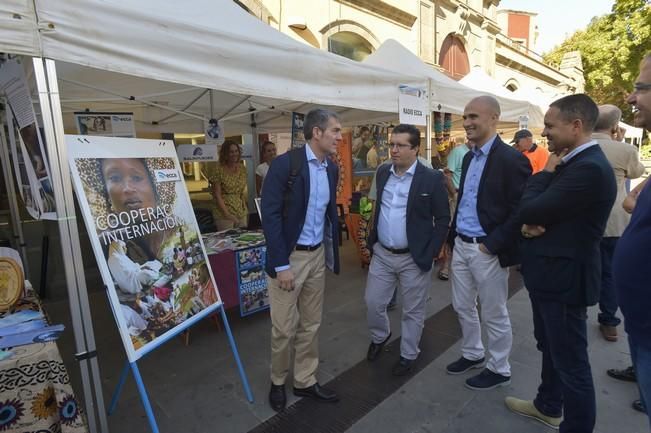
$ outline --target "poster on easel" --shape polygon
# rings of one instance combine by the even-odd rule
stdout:
[[[269,309],[270,301],[265,270],[266,256],[266,246],[255,247],[236,251],[237,276],[241,316],[246,316],[265,309]]]
[[[83,136],[66,136],[72,179],[97,262],[104,282],[107,287],[110,302],[130,363],[135,361],[177,333],[214,311],[221,301],[191,204],[175,149],[172,141]]]
[[[301,113],[293,112],[292,115],[292,127],[291,148],[295,148],[303,146],[306,142],[303,127],[305,115]]]
[[[121,137],[136,137],[133,112],[94,112],[86,111],[84,112],[75,112],[74,116],[78,134],[83,135]]]
[[[9,108],[6,112],[6,120],[9,127],[9,146],[19,187],[20,194],[28,212],[33,219],[56,219],[56,206],[52,186],[48,158],[42,135],[38,125],[23,67],[17,58],[7,60],[0,64],[0,96],[5,97]]]

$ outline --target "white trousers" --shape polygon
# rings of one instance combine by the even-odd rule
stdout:
[[[477,297],[481,306],[481,318],[487,330],[488,361],[487,368],[495,373],[510,377],[510,366],[508,360],[512,345],[512,333],[510,320],[506,304],[508,293],[508,281],[509,269],[501,267],[497,256],[480,252],[478,244],[464,242],[458,236],[455,241],[451,265],[452,298],[455,311],[457,312],[463,335],[462,354],[466,359],[477,360],[486,356],[481,337],[481,327],[477,307]]]

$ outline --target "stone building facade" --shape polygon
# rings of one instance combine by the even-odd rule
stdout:
[[[420,57],[424,62],[442,70],[455,79],[460,79],[474,67],[479,67],[509,90],[527,89],[536,91],[548,98],[583,91],[584,81],[580,56],[570,55],[558,70],[544,64],[540,55],[535,52],[538,30],[535,24],[536,13],[512,10],[499,10],[499,0],[233,0],[238,4],[269,25],[297,40],[356,60],[362,60],[388,39],[395,39]]]

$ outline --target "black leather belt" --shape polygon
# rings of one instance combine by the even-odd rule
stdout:
[[[458,233],[459,238],[463,241],[467,243],[472,243],[477,244],[482,243],[486,240],[487,236],[475,237],[469,237],[462,234]]]
[[[321,242],[319,242],[319,243],[312,246],[304,245],[297,244],[295,247],[295,250],[300,251],[314,251],[320,247],[321,246]]]
[[[392,253],[393,254],[405,254],[409,252],[410,251],[409,248],[397,249],[387,247],[381,244],[380,244],[384,249]]]

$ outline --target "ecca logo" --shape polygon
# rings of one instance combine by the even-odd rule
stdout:
[[[155,177],[157,182],[173,181],[177,181],[180,180],[178,173],[175,169],[158,169],[160,170],[155,170]]]

